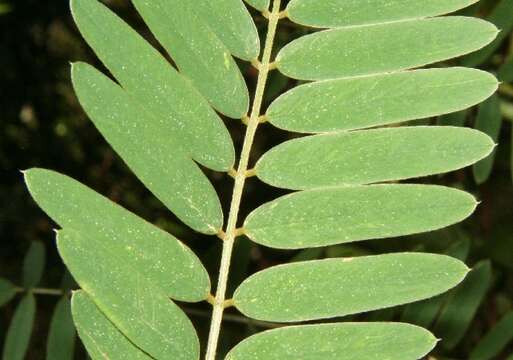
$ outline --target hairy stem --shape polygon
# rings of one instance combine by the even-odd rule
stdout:
[[[236,235],[236,228],[242,196],[247,174],[250,153],[258,126],[260,121],[260,113],[262,105],[264,92],[266,85],[271,63],[271,55],[278,22],[280,17],[281,0],[274,0],[272,12],[269,15],[269,19],[268,32],[260,66],[256,90],[251,113],[247,126],[245,138],[237,171],[234,177],[234,188],[225,235],[223,246],[219,277],[215,299],[213,306],[213,311],[205,360],[215,360],[225,304],[226,289],[233,248]]]

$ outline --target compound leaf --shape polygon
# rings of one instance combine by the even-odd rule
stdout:
[[[285,93],[272,103],[266,114],[268,120],[277,127],[291,131],[308,133],[358,129],[436,116],[464,109],[477,104],[489,97],[497,90],[498,82],[494,76],[484,71],[464,68],[447,68],[443,69],[427,69],[346,79],[331,80],[301,85]]]
[[[435,337],[426,330],[416,326],[400,323],[341,323],[339,324],[326,324],[295,326],[266,331],[250,337],[240,343],[227,354],[226,360],[293,360],[297,359],[350,360],[381,360],[385,359],[404,360],[419,359],[432,350],[436,343]]]
[[[72,71],[73,84],[81,105],[99,130],[106,139],[147,187],[170,209],[183,221],[195,230],[205,233],[217,233],[223,222],[222,209],[217,195],[213,187],[201,170],[186,153],[180,143],[167,133],[162,121],[151,109],[146,109],[118,85],[90,65],[80,63],[74,65]]]
[[[240,118],[248,112],[249,100],[248,90],[238,67],[229,51],[209,26],[211,21],[197,15],[199,9],[204,8],[196,3],[179,0],[132,0],[141,15],[157,38],[171,56],[177,65],[181,73],[188,77],[194,85],[211,103],[218,110],[228,116],[235,118]],[[225,0],[220,3],[227,3]]]
[[[83,291],[78,291],[73,294],[72,303],[72,307],[73,319],[80,337],[92,359],[93,360],[103,360],[107,359],[118,360],[149,360],[153,358],[146,354],[127,339],[114,325],[98,308],[87,294]]]
[[[357,185],[425,176],[454,170],[468,166],[490,154],[494,147],[494,142],[485,134],[471,129],[454,127],[439,127],[429,126],[380,129],[312,136],[289,141],[281,144],[265,154],[256,164],[256,174],[263,181],[274,186],[292,189],[307,189],[343,185]]]
[[[257,273],[245,280],[234,293],[234,305],[245,315],[260,320],[286,322],[320,319],[347,315],[399,305],[431,297],[446,291],[461,282],[469,270],[461,261],[442,255],[415,253],[399,253],[385,255],[350,258],[340,258],[294,263],[273,267]]]
[[[55,308],[50,325],[47,342],[46,359],[51,360],[73,360],[76,338],[76,332],[71,313],[71,305],[67,294],[60,299]]]
[[[165,293],[151,283],[139,272],[133,270],[133,266],[123,259],[108,251],[106,245],[94,250],[88,241],[78,233],[69,229],[58,231],[57,240],[58,250],[64,262],[82,289],[87,292],[98,307],[115,326],[133,343],[155,359],[169,359],[186,360],[199,359],[199,342],[194,328],[191,322],[179,307],[167,297]]]
[[[445,60],[477,50],[489,43],[496,37],[498,30],[494,25],[480,19],[463,17],[442,17],[365,26],[359,26],[323,31],[302,37],[285,46],[277,56],[277,65],[280,71],[289,77],[305,80],[318,80],[370,75],[403,70]]]
[[[305,191],[284,196],[261,206],[252,212],[245,221],[244,228],[246,235],[255,242],[274,248],[293,249],[331,245],[348,242],[400,236],[440,229],[463,220],[473,212],[477,204],[475,199],[468,193],[458,190],[441,186],[427,185],[393,184],[395,185],[378,185],[325,188]]]
[[[89,247],[88,251],[94,254],[90,258],[86,257],[79,258],[78,261],[89,262],[107,252],[116,260],[131,265],[137,274],[152,282],[168,296],[179,300],[190,301],[197,301],[205,299],[210,290],[210,281],[207,273],[202,264],[192,251],[174,237],[126,210],[78,182],[68,177],[49,170],[34,169],[26,172],[25,177],[29,190],[39,206],[63,228],[72,229],[84,236],[85,243],[80,245]]]
[[[214,170],[227,171],[232,167],[234,160],[233,143],[226,128],[209,104],[192,85],[190,81],[180,74],[167,62],[163,56],[129,26],[105,6],[96,0],[72,0],[71,4],[73,16],[82,35],[122,87],[134,98],[157,115],[164,134],[182,145],[191,156],[201,164]]]
[[[22,299],[15,311],[8,329],[3,349],[3,360],[24,360],[29,345],[34,323],[34,321],[36,310],[36,302],[33,294],[27,293]]]
[[[336,27],[384,23],[388,22],[437,16],[452,12],[468,6],[479,0],[431,0],[427,2],[422,2],[414,0],[367,0],[364,2],[356,0],[325,0],[320,2],[316,0],[292,0],[287,7],[288,16],[293,22],[304,25],[318,27]]]

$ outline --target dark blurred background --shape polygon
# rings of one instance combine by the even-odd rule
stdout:
[[[0,3],[0,276],[21,289],[24,258],[33,241],[44,245],[46,262],[39,288],[61,289],[65,271],[54,246],[53,223],[32,201],[25,187],[20,170],[38,166],[53,169],[71,176],[187,242],[203,260],[213,277],[217,270],[221,246],[216,238],[203,236],[190,232],[145,189],[103,139],[82,111],[71,88],[69,63],[80,59],[102,68],[95,56],[80,37],[69,13],[68,1],[13,0]],[[471,266],[477,265],[486,271],[477,274],[474,281],[442,298],[435,304],[428,303],[362,315],[357,319],[404,320],[427,325],[437,336],[451,339],[437,347],[433,359],[468,359],[480,341],[513,307],[513,190],[511,169],[513,104],[512,66],[507,64],[513,58],[513,39],[510,34],[513,23],[513,0],[487,0],[466,10],[465,14],[488,17],[504,30],[499,42],[479,59],[467,60],[482,68],[501,75],[500,105],[502,114],[497,135],[499,145],[495,157],[475,170],[468,169],[421,181],[455,186],[471,192],[482,201],[476,213],[466,222],[438,232],[403,238],[361,243],[303,252],[271,251],[257,246],[244,239],[237,243],[230,286],[232,290],[247,275],[271,265],[298,259],[344,256],[407,250],[456,253]],[[26,359],[44,359],[48,332],[54,308],[59,296],[37,295],[37,313]],[[233,311],[223,329],[222,351],[226,351],[243,338],[269,325],[245,321]],[[251,179],[246,189],[242,217],[259,205],[284,193]],[[128,0],[113,0],[105,2],[158,47]],[[253,158],[291,136],[264,124],[258,134]],[[209,308],[203,304],[184,304],[195,324],[202,340],[206,339],[209,323]],[[4,342],[8,328],[22,293],[20,289],[18,294],[0,309],[0,345]],[[424,120],[418,123],[462,124],[473,127],[480,109],[476,108],[455,116]],[[208,172],[217,189],[226,208],[230,199],[232,182],[225,174]],[[271,77],[266,103],[288,88],[297,85],[274,72]],[[307,31],[285,21],[278,32],[280,46]],[[503,359],[513,352],[513,321],[509,338],[504,338],[492,358]],[[238,121],[226,120],[236,145],[239,150],[244,129]],[[251,88],[255,86],[256,72],[246,64],[240,64]],[[77,343],[76,359],[86,358],[81,345]],[[263,18],[254,11],[258,27],[265,31]],[[428,318],[418,319],[424,313]]]

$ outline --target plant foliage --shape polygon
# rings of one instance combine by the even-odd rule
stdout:
[[[432,298],[459,284],[470,270],[456,257],[435,254],[401,253],[323,260],[306,260],[267,268],[242,281],[231,300],[225,298],[234,244],[243,235],[259,244],[278,249],[309,249],[352,242],[395,237],[437,230],[464,220],[475,210],[477,199],[465,192],[444,186],[396,182],[453,171],[476,163],[492,154],[497,126],[480,120],[480,131],[448,126],[415,126],[406,122],[461,111],[490,98],[481,108],[481,120],[495,116],[497,79],[484,71],[460,67],[416,68],[446,61],[481,49],[495,40],[499,32],[492,23],[475,18],[443,15],[471,5],[475,0],[441,0],[425,2],[401,0],[374,0],[365,2],[292,0],[282,12],[280,1],[247,1],[269,19],[268,35],[262,47],[248,10],[241,0],[200,1],[158,0],[132,0],[134,5],[173,63],[98,0],[71,0],[72,13],[81,34],[111,74],[112,78],[90,65],[76,62],[72,67],[73,85],[80,103],[101,134],[148,189],[182,221],[196,231],[222,238],[223,249],[215,296],[206,270],[194,253],[179,240],[72,179],[49,170],[32,169],[25,172],[26,183],[35,201],[59,226],[56,247],[81,289],[73,294],[71,309],[77,330],[92,359],[116,358],[197,360],[201,356],[200,341],[190,320],[176,301],[193,302],[210,301],[213,312],[205,359],[215,360],[224,310],[231,305],[250,318],[279,323],[336,318]],[[433,335],[418,326],[391,322],[334,322],[325,324],[285,326],[249,337],[230,351],[226,359],[414,359],[424,357],[437,343]],[[443,344],[450,348],[464,336],[443,321],[457,313],[450,308],[470,309],[470,320],[479,302],[457,294],[477,291],[483,297],[491,274],[487,263],[476,266],[441,313],[437,324],[451,341]],[[265,120],[281,129],[310,135],[278,145],[262,156],[253,169],[249,169],[249,156],[258,125]],[[273,186],[295,191],[256,208],[245,220],[239,217],[244,186],[250,174]],[[275,62],[271,60],[277,25],[284,16],[295,23],[321,29],[294,40],[278,51]],[[263,112],[262,108],[269,72],[276,68],[282,75],[308,82],[284,93]],[[216,192],[201,167],[234,176],[233,197],[226,221]],[[236,169],[234,144],[221,117],[244,120],[248,128]],[[33,315],[34,300],[28,292],[13,323],[14,331],[27,331]],[[260,73],[255,91],[250,95],[235,59],[250,61]],[[27,345],[8,338],[4,352]],[[32,288],[40,276],[26,273],[25,287]],[[65,327],[67,302],[55,311]],[[476,179],[486,178],[486,166],[475,167]],[[0,299],[7,302],[9,290]],[[36,248],[29,257],[38,257]]]

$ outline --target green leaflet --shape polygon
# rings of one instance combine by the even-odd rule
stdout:
[[[318,27],[335,27],[383,23],[402,20],[423,18],[436,16],[452,12],[468,6],[479,0],[431,0],[427,1],[409,0],[368,0],[364,1],[358,0],[324,0],[320,2],[317,0],[292,0],[287,7],[288,16],[293,22],[304,25]]]
[[[73,319],[80,337],[92,359],[93,360],[103,360],[107,359],[116,360],[150,360],[152,358],[132,344],[104,315],[84,291],[78,291],[73,294],[72,303],[72,307]]]
[[[446,68],[410,71],[398,73],[375,75],[364,77],[316,82],[299,86],[285,93],[272,103],[266,114],[269,121],[277,127],[291,131],[312,133],[339,130],[350,130],[436,116],[464,109],[481,102],[497,91],[498,81],[493,75],[479,70],[463,68]]]
[[[429,328],[435,320],[444,304],[447,300],[447,294],[441,294],[441,295],[422,301],[413,303],[406,306],[401,316],[401,321],[424,327]],[[467,259],[470,248],[470,241],[466,237],[465,239],[454,244],[445,251],[446,255],[456,258],[464,262]]]
[[[282,143],[265,154],[256,164],[256,175],[263,181],[274,186],[291,189],[307,189],[331,186],[356,185],[412,178],[456,170],[472,164],[490,154],[494,147],[493,141],[485,134],[468,128],[427,126],[380,129],[310,136]]]
[[[247,3],[252,6],[258,10],[263,11],[268,10],[270,4],[270,0],[245,0],[246,2]]]
[[[205,299],[210,290],[210,282],[207,272],[192,251],[172,236],[133,214],[71,178],[48,170],[34,169],[26,172],[25,177],[29,190],[40,207],[64,229],[71,229],[87,237],[81,246],[88,244],[88,251],[93,253],[92,260],[107,252],[112,258],[132,266],[137,273],[152,282],[168,296],[178,300],[197,301]],[[83,260],[89,262],[88,258],[84,256]]]
[[[44,246],[41,242],[37,241],[33,241],[25,257],[23,265],[23,286],[28,289],[37,286],[41,280],[43,274],[45,263],[46,255]]]
[[[475,266],[461,285],[454,289],[448,302],[443,309],[435,326],[434,331],[435,335],[441,338],[443,347],[447,349],[452,349],[458,344],[465,334],[469,327],[477,311],[487,292],[492,280],[491,265],[489,261],[482,261]]]
[[[71,305],[67,294],[61,298],[57,304],[53,314],[48,335],[46,354],[46,360],[73,360],[76,338],[75,326],[71,314]]]
[[[71,0],[72,12],[78,27],[85,39],[120,84],[133,98],[153,111],[161,121],[162,131],[169,138],[173,137],[194,159],[212,170],[225,171],[232,167],[234,160],[233,144],[225,126],[207,102],[184,76],[176,72],[163,56],[123,21],[97,0]]]
[[[180,144],[167,132],[160,117],[140,103],[102,73],[87,64],[80,63],[74,65],[72,71],[73,84],[81,105],[102,134],[145,185],[171,210],[183,221],[192,228],[203,233],[214,234],[222,227],[223,215],[218,197],[213,187],[201,170],[183,150]]]
[[[483,337],[472,351],[470,355],[470,360],[486,360],[497,359],[499,354],[507,345],[507,344],[513,340],[513,311],[511,311],[501,318],[499,322],[497,322],[490,332]]]
[[[305,191],[281,197],[254,210],[247,218],[244,225],[245,234],[255,242],[270,247],[284,249],[293,249],[331,245],[348,242],[400,236],[435,230],[458,222],[469,216],[476,207],[476,200],[469,194],[459,190],[440,186],[402,184],[400,185],[379,185],[327,188]]]
[[[448,59],[480,49],[494,39],[499,31],[494,25],[480,19],[455,16],[406,21],[366,26],[359,26],[323,31],[302,37],[285,46],[277,56],[277,65],[280,71],[289,77],[305,80],[318,80],[359,76],[398,71],[421,66]]]
[[[167,359],[188,360],[199,359],[199,343],[194,327],[182,310],[167,297],[165,293],[151,283],[139,272],[133,270],[133,265],[118,257],[106,251],[105,247],[99,251],[93,249],[89,242],[76,232],[68,229],[58,232],[57,239],[58,250],[64,262],[81,287],[89,294],[98,307],[113,324],[133,343],[155,359]],[[168,277],[172,277],[172,273],[168,273]]]
[[[36,304],[34,296],[30,293],[27,293],[22,299],[15,311],[8,329],[3,349],[3,360],[23,360],[27,351],[33,328],[36,309]]]
[[[338,324],[328,324],[293,326],[266,331],[250,337],[240,343],[227,355],[226,360],[295,360],[299,359],[346,360],[392,360],[408,360],[421,358],[434,348],[436,341],[435,337],[426,330],[416,326],[400,323],[342,323]]]
[[[477,66],[483,63],[494,53],[508,36],[513,28],[513,1],[509,0],[501,0],[487,19],[487,20],[494,24],[501,30],[497,37],[490,45],[473,54],[466,56],[461,62],[466,66]]]
[[[80,290],[73,293],[73,297],[71,301],[71,310],[73,314],[73,320],[77,329],[78,333],[92,360],[103,360],[107,358],[114,360],[122,360],[126,359],[133,360],[148,360],[153,359],[131,343],[105,316],[84,291]]]
[[[234,294],[235,307],[247,316],[261,320],[284,322],[320,319],[342,316],[399,305],[431,297],[446,291],[459,283],[467,275],[468,269],[461,261],[442,255],[415,253],[397,253],[393,254],[363,257],[330,259],[295,263],[276,266],[252,275],[241,284]]]
[[[499,96],[496,94],[481,104],[479,108],[478,114],[476,119],[475,128],[489,135],[494,141],[498,140],[502,122],[502,115],[500,107]],[[474,165],[473,170],[474,178],[477,184],[485,183],[491,174],[495,158],[495,151],[490,156]]]
[[[0,279],[0,307],[4,305],[10,301],[16,294],[16,287],[9,281],[5,279],[1,278]]]
[[[195,9],[204,19],[233,55],[245,60],[253,60],[259,57],[260,50],[260,41],[256,26],[252,18],[242,0],[197,0]]]
[[[238,67],[228,50],[211,29],[209,25],[210,21],[197,16],[197,9],[202,8],[195,3],[179,0],[132,0],[141,15],[160,42],[170,54],[177,65],[181,73],[188,77],[194,85],[211,103],[215,108],[229,117],[240,118],[247,113],[249,105],[249,96],[247,87]]]

